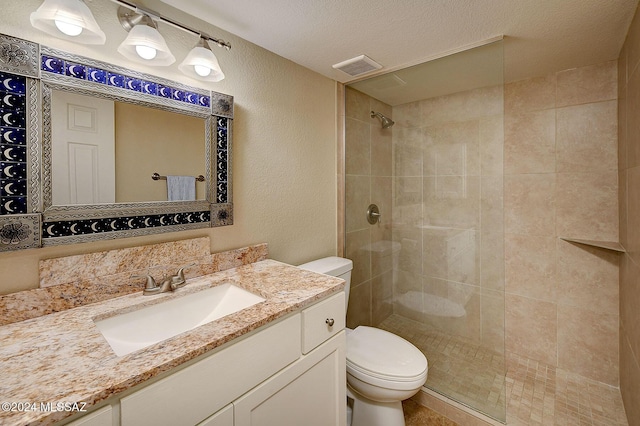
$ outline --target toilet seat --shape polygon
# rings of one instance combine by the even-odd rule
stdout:
[[[360,326],[347,333],[347,353],[346,358],[347,372],[358,379],[366,383],[385,388],[398,390],[419,388],[425,383],[428,367],[427,360],[420,350],[404,339],[396,335],[380,329],[364,326]]]

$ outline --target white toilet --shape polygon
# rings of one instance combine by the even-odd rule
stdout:
[[[347,395],[353,399],[353,406],[351,426],[405,426],[401,401],[415,395],[426,381],[428,368],[427,360],[420,350],[404,339],[396,335],[380,329],[360,325],[353,330],[347,329],[347,348],[346,355],[347,377]],[[351,272],[353,265],[351,260],[338,257],[328,257],[300,265],[299,268],[342,278],[346,281],[345,292],[348,306]]]

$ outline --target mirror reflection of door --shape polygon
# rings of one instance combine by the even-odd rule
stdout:
[[[52,168],[52,193],[54,205],[115,203],[115,134],[113,125],[114,119],[114,101],[93,98],[62,91],[52,91],[52,110],[57,112],[52,117],[52,162],[57,166]]]

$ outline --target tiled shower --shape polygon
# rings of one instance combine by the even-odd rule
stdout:
[[[618,242],[618,63],[603,63],[502,85],[502,42],[439,59],[463,66],[467,54],[467,72],[443,73],[472,81],[469,87],[457,83],[450,93],[439,93],[444,83],[426,97],[403,103],[387,91],[403,91],[401,71],[391,83],[389,76],[365,80],[346,88],[345,129],[346,256],[355,261],[347,326],[374,325],[402,335],[424,351],[430,361],[427,388],[509,425],[528,424],[627,424],[619,392],[618,309],[619,251],[572,242],[577,239],[598,242]],[[369,203],[377,203],[382,214],[380,225],[368,225],[364,214]],[[380,111],[397,122],[391,129],[381,129],[379,121],[369,118],[370,110]],[[431,64],[434,85],[441,81],[444,64]],[[479,74],[492,76],[480,82]]]

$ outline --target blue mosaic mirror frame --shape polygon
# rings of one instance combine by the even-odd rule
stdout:
[[[233,224],[231,164],[232,154],[233,97],[223,94],[188,86],[157,77],[45,47],[31,42],[0,34],[0,251],[119,238]],[[206,199],[195,201],[121,203],[113,204],[52,206],[51,179],[51,93],[53,89],[113,99],[203,118],[205,122],[205,165]]]

